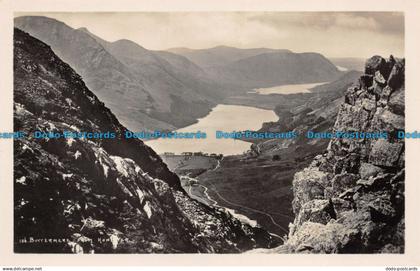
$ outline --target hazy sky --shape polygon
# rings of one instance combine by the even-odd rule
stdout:
[[[54,18],[64,22],[73,28],[86,27],[93,33],[109,41],[114,41],[120,39],[128,39],[134,41],[148,49],[161,50],[174,47],[207,48],[222,45],[244,48],[252,48],[261,47],[289,49],[296,52],[318,52],[331,57],[368,57],[374,54],[404,56],[404,17],[402,13],[379,12],[348,12],[344,13],[330,12],[301,12],[297,13],[289,12],[195,12],[191,13],[175,12],[137,13],[130,13],[30,13],[34,15],[42,15]],[[21,13],[16,16],[29,15]]]

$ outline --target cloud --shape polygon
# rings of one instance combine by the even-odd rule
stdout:
[[[403,34],[404,30],[404,17],[403,13],[395,12],[302,12],[298,13],[294,12],[284,13],[273,13],[263,13],[250,17],[250,20],[254,20],[269,24],[274,27],[278,27],[282,25],[292,25],[327,30],[334,27],[353,30],[362,28],[362,30],[369,31],[377,31],[384,33]]]
[[[188,12],[135,12],[131,13],[50,13],[36,14],[55,18],[62,21],[75,28],[86,27],[95,34],[110,41],[114,41],[123,38],[132,40],[149,49],[161,50],[174,47],[206,48],[223,45],[245,48],[265,47],[290,49],[297,52],[312,51],[323,53],[328,56],[351,57],[368,57],[374,54],[394,54],[400,56],[404,55],[404,17],[403,13],[381,12]]]

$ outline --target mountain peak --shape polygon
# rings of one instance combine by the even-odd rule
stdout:
[[[81,27],[76,30],[80,31],[85,32],[90,34],[91,32],[85,27]]]
[[[127,39],[121,39],[117,40],[113,42],[112,43],[116,45],[125,46],[133,46],[141,48],[145,50],[147,50],[147,49],[135,42],[131,40]]]

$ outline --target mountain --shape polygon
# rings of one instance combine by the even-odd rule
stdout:
[[[289,50],[261,48],[249,49],[241,49],[223,46],[213,47],[215,48],[196,50],[184,48],[177,48],[169,49],[169,51],[186,57],[201,67],[217,81],[222,83],[226,86],[235,87],[248,90],[255,88],[270,87],[279,85],[290,84],[324,82],[328,82],[338,78],[342,73],[338,70],[336,66],[323,56],[316,53],[294,53]]]
[[[14,34],[14,130],[26,133],[25,137],[17,138],[14,143],[14,248],[17,253],[200,253],[217,252],[234,253],[258,247],[270,247],[277,243],[265,230],[242,223],[223,209],[208,207],[188,197],[181,187],[179,178],[170,171],[155,152],[138,139],[125,139],[124,134],[127,130],[97,96],[87,88],[81,77],[55,54],[49,46],[16,28]],[[97,134],[92,138],[86,137],[66,138],[62,136],[53,138],[33,138],[36,131],[47,133],[61,134],[65,131],[76,133],[90,132]],[[114,138],[105,136],[114,132]]]
[[[170,130],[191,124],[208,113],[215,104],[224,94],[221,90],[219,85],[208,79],[202,69],[184,58],[148,50],[129,40],[119,40],[115,42],[108,42],[90,33],[86,28],[74,29],[59,21],[45,17],[28,16],[15,18],[15,26],[27,32],[50,45],[54,51],[65,61],[71,65],[84,79],[87,85],[118,117],[121,121],[131,129],[136,131],[146,129],[150,130],[157,129]]]
[[[211,67],[208,71],[220,80],[232,84],[237,84],[244,87],[251,88],[271,87],[279,85],[324,82],[328,82],[338,78],[342,73],[330,61],[320,54],[314,53],[292,53],[274,52],[272,53],[266,53],[242,59],[221,67]]]
[[[178,48],[173,48],[166,50],[169,52],[184,56],[201,67],[206,68],[212,67],[223,66],[230,64],[241,59],[266,53],[281,52],[291,52],[291,51],[284,49],[254,48],[255,49],[241,49],[232,47],[224,46],[218,46],[213,48],[205,49],[200,49]]]
[[[295,174],[293,182],[293,210],[295,218],[289,229],[289,235],[285,244],[275,249],[267,251],[273,253],[295,252],[314,253],[404,253],[404,239],[405,225],[404,220],[405,146],[404,139],[397,138],[397,133],[405,128],[405,60],[391,57],[387,60],[379,56],[374,56],[366,62],[364,73],[359,79],[358,84],[348,89],[339,110],[333,131],[351,132],[388,132],[387,137],[365,139],[334,138],[330,140],[328,150],[325,154],[317,156],[307,168]]]

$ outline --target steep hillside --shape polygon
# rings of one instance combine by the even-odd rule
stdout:
[[[341,74],[336,67],[330,61],[320,54],[314,53],[273,52],[271,53],[265,53],[242,59],[221,67],[213,67],[207,70],[214,76],[228,83],[235,83],[241,86],[249,88],[269,87],[274,86],[288,84],[310,83],[321,82],[328,82],[337,79]]]
[[[257,247],[269,247],[276,243],[266,231],[243,224],[222,210],[210,208],[189,198],[180,186],[179,178],[170,172],[156,153],[139,140],[123,138],[125,129],[111,112],[86,86],[79,75],[55,55],[49,46],[15,28],[14,39],[14,130],[25,132],[28,136],[14,140],[14,224],[15,252],[24,253],[144,253],[239,252]],[[47,133],[80,132],[93,132],[98,133],[115,132],[116,138],[32,138],[35,130]]]
[[[275,85],[306,83],[323,82],[328,82],[338,78],[341,74],[337,67],[322,55],[314,53],[294,53],[289,50],[261,48],[249,49],[241,49],[223,46],[220,46],[208,49],[199,49],[177,48],[169,49],[169,51],[184,56],[201,67],[216,80],[231,88],[239,88],[249,90],[255,88],[277,86]]]
[[[374,56],[366,62],[365,74],[360,77],[358,85],[348,89],[334,125],[334,131],[353,132],[388,132],[388,138],[355,139],[347,138],[333,138],[329,145],[328,152],[315,158],[310,166],[295,175],[293,183],[294,200],[293,205],[295,219],[289,228],[289,236],[285,245],[270,252],[340,253],[404,253],[404,206],[405,142],[396,137],[397,132],[403,130],[405,125],[404,108],[404,87],[405,61],[391,57],[387,61],[379,56]]]
[[[45,17],[28,16],[15,18],[15,26],[27,32],[50,45],[55,52],[65,61],[69,63],[84,79],[88,87],[117,115],[120,120],[132,130],[153,129],[165,129],[169,130],[193,123],[199,118],[207,114],[223,93],[218,85],[204,76],[202,70],[191,62],[188,69],[181,70],[174,66],[159,54],[148,50],[128,40],[121,40],[114,42],[107,42],[91,34],[86,28],[74,29],[59,21]]]
[[[221,87],[211,80],[207,74],[199,67],[184,57],[165,52],[153,51],[148,50],[133,42],[128,40],[120,40],[113,42],[108,42],[98,37],[91,33],[86,29],[80,29],[92,37],[127,67],[148,86],[149,92],[153,100],[156,110],[149,113],[153,118],[166,121],[178,127],[185,126],[186,123],[191,123],[195,122],[196,118],[206,115],[209,111],[209,106],[215,106],[214,102],[219,100],[226,94],[221,91]]]
[[[328,144],[328,141],[321,139],[309,139],[305,138],[303,133],[310,130],[318,132],[325,132],[333,127],[340,105],[344,100],[344,96],[347,89],[354,84],[361,74],[360,72],[352,71],[343,75],[336,80],[329,83],[312,88],[310,93],[283,95],[276,95],[281,97],[280,102],[275,106],[274,110],[279,117],[277,122],[264,123],[259,132],[293,131],[303,135],[291,140],[275,139],[269,140],[259,139],[250,141],[258,144],[259,155],[271,155],[290,156],[294,153],[301,155],[305,155],[320,153],[324,151]],[[273,96],[272,100],[276,100]],[[255,145],[253,149],[257,149]]]

